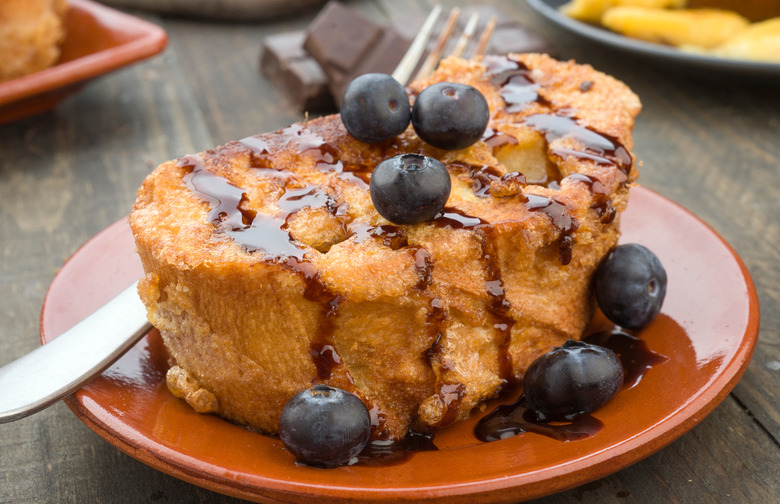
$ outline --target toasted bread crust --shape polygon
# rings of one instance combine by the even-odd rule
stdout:
[[[36,72],[54,65],[60,56],[60,47],[65,37],[64,17],[67,10],[67,0],[3,0],[0,4],[0,82],[6,81]]]
[[[434,81],[459,81],[478,87],[490,104],[491,120],[483,141],[461,151],[446,152],[422,143],[411,127],[398,137],[376,145],[361,144],[346,132],[338,116],[328,116],[162,164],[142,184],[130,221],[146,273],[138,289],[172,356],[174,378],[168,382],[179,396],[200,397],[195,407],[266,432],[276,432],[282,408],[292,395],[316,382],[325,382],[360,395],[372,413],[374,437],[398,439],[415,425],[442,427],[467,416],[474,407],[520,379],[532,359],[570,338],[579,339],[594,310],[589,281],[601,258],[617,243],[620,213],[627,203],[628,187],[636,177],[630,131],[641,104],[625,85],[586,66],[559,62],[543,55],[514,55],[475,61],[447,59],[430,79],[410,86],[411,98]],[[380,216],[371,203],[367,184],[372,168],[387,157],[406,152],[423,153],[441,160],[450,172],[453,189],[442,216],[429,223],[395,226]]]

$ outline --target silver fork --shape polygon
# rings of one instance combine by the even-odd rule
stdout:
[[[136,291],[136,282],[113,299],[68,331],[20,358],[0,368],[0,423],[10,422],[32,414],[67,396],[97,376],[128,350],[151,329],[151,324],[147,321],[146,310]]]
[[[392,75],[401,84],[406,85],[413,81],[424,78],[434,71],[439,62],[442,58],[442,54],[452,36],[460,14],[460,9],[456,7],[451,10],[434,45],[427,57],[423,61],[423,56],[442,13],[441,5],[436,5],[431,12],[403,58],[394,71]],[[469,17],[463,30],[455,45],[447,56],[463,56],[469,44],[475,36],[480,17],[476,11]],[[482,57],[488,46],[497,22],[496,17],[492,16],[485,25],[473,51],[470,56],[474,58]],[[417,73],[412,76],[419,65]]]

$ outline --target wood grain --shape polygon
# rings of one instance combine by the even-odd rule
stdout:
[[[163,55],[94,81],[52,113],[0,127],[0,289],[5,293],[0,304],[0,365],[37,347],[38,317],[47,286],[63,262],[89,237],[128,213],[142,179],[160,162],[259,132],[280,128],[302,118],[285,96],[257,70],[262,39],[269,34],[304,28],[316,13],[308,11],[297,17],[270,22],[216,23],[133,12],[166,28],[171,43]],[[696,79],[583,41],[546,23],[520,1],[493,1],[519,20],[553,39],[559,57],[586,62],[629,83],[645,104],[635,130],[636,153],[642,162],[641,183],[686,207],[713,227],[739,254],[754,278],[761,305],[761,332],[753,361],[733,393],[692,431],[645,460],[601,480],[536,501],[540,503],[780,502],[780,282],[780,109],[776,88],[717,82],[705,74]],[[31,417],[0,427],[0,503],[162,502],[171,503],[231,503],[240,501],[190,485],[150,468],[116,450],[83,425],[62,403]],[[432,1],[349,1],[349,5],[378,20],[429,10]],[[466,2],[448,1],[445,6],[462,5]]]

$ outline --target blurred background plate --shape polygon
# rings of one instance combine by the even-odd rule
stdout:
[[[28,75],[0,83],[0,125],[53,109],[67,96],[78,91],[90,79],[152,56],[162,51],[167,44],[167,36],[164,30],[154,24],[87,0],[69,0],[70,7],[65,17],[66,34],[60,58],[55,66]]]
[[[684,52],[672,47],[629,38],[598,26],[582,22],[566,16],[558,11],[559,7],[565,4],[569,0],[526,0],[529,6],[552,23],[565,30],[595,42],[618,50],[630,57],[637,56],[674,71],[681,71],[696,77],[715,78],[720,81],[747,82],[764,85],[780,86],[780,64],[728,59]]]

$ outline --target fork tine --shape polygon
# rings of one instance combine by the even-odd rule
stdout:
[[[433,49],[429,54],[427,58],[413,80],[416,81],[426,77],[434,70],[440,59],[445,46],[451,36],[460,13],[460,9],[456,6],[450,13],[445,26],[440,35]]]
[[[477,44],[473,57],[476,58],[483,56],[489,44],[497,22],[497,18],[494,14],[487,23]]]
[[[406,85],[413,80],[418,80],[426,77],[433,72],[441,59],[444,49],[452,35],[461,10],[456,7],[451,11],[443,28],[433,48],[415,76],[411,79],[412,74],[420,61],[424,53],[442,10],[440,5],[435,5],[425,22],[401,61],[395,69],[392,75],[401,85]],[[475,12],[469,18],[460,37],[450,55],[458,57],[462,56],[475,34],[479,23],[479,14]],[[488,21],[481,34],[472,57],[477,58],[484,55],[493,33],[497,22],[495,14]]]
[[[432,10],[404,57],[393,72],[392,76],[403,85],[407,84],[412,74],[423,54],[434,27],[442,10],[440,5],[436,5]]]
[[[473,37],[479,20],[479,14],[475,12],[470,17],[454,49],[450,54],[452,56],[458,57],[462,56],[467,46]]]

